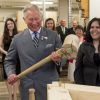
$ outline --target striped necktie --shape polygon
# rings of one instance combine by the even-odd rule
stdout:
[[[33,43],[34,41],[34,45],[37,49],[38,45],[39,39],[37,36],[37,32],[32,33],[34,34]]]

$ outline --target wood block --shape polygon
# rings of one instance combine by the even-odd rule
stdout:
[[[9,99],[9,95],[7,87],[5,82],[0,82],[0,100],[8,100]],[[16,100],[20,100],[20,94],[18,90],[17,97],[18,99]]]
[[[34,96],[35,90],[33,89],[29,89],[29,100],[35,100],[35,94]]]
[[[49,89],[48,92],[48,100],[72,100],[71,96],[70,95],[68,90],[60,87],[54,87],[56,88]]]
[[[47,92],[48,96],[48,100],[100,100],[100,87],[93,86],[79,85],[73,84],[61,83],[57,82],[59,83],[56,82],[57,85],[55,87],[55,83],[53,84],[48,84],[47,89],[48,89]]]
[[[69,89],[68,90],[72,98],[72,100],[100,100],[100,87],[92,86],[81,85],[69,84],[65,84],[65,89]]]

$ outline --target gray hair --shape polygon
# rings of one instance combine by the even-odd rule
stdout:
[[[37,11],[41,18],[42,18],[42,14],[38,6],[33,4],[31,4],[27,5],[23,10],[23,13],[24,17],[25,17],[28,10],[33,11]]]

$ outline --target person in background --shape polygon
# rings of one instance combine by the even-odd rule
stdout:
[[[45,27],[51,30],[54,30],[55,32],[55,22],[53,18],[49,18],[45,20]]]
[[[9,100],[12,100],[12,94],[14,96],[14,100],[17,100],[17,94],[18,84],[20,83],[16,82],[15,84],[11,85],[7,82],[7,76],[4,69],[4,62],[5,56],[6,56],[11,43],[12,39],[14,36],[15,35],[17,34],[17,28],[15,23],[13,19],[11,18],[7,18],[9,19],[6,19],[4,27],[4,30],[3,35],[0,36],[0,51],[2,54],[3,67],[4,75],[3,75],[8,89],[9,95]],[[17,75],[20,71],[20,69],[18,65],[16,69],[16,73]]]
[[[78,25],[78,23],[75,19],[74,21],[73,19],[72,26],[71,28],[68,28],[68,34],[75,34],[75,30]]]
[[[70,34],[65,38],[65,42],[71,44],[72,43],[77,49],[78,52],[78,49],[80,45],[80,44],[84,42],[84,30],[82,26],[80,25],[78,25],[75,29],[75,34]],[[74,82],[74,77],[75,65],[76,59],[72,59],[74,60],[70,59],[66,61],[68,61],[68,79],[70,82]]]
[[[79,45],[85,41],[85,39],[84,28],[80,25],[78,25],[75,29],[75,33],[78,37],[80,41]]]
[[[64,41],[64,44],[62,45],[67,44],[72,44],[77,50],[78,52],[78,49],[80,41],[77,35],[73,34],[69,34],[68,37],[67,35]],[[74,81],[74,75],[75,65],[76,59],[68,59],[67,57],[66,61],[67,59],[68,67],[68,80],[73,83]]]
[[[83,42],[80,46],[77,57],[76,62],[76,66],[74,74],[75,83],[77,84],[90,85],[100,86],[100,19],[98,18],[93,18],[88,24],[86,34],[85,42]]]
[[[56,31],[55,24],[55,22],[53,18],[47,18],[45,21],[45,27],[51,30]],[[57,71],[60,76],[60,69],[61,65],[60,67],[61,64],[60,63],[56,65]]]
[[[87,18],[84,18],[84,32],[86,32],[87,22]]]
[[[62,19],[60,22],[60,25],[56,27],[56,30],[59,35],[60,35],[62,43],[63,43],[65,38],[68,34],[67,33],[66,20]]]
[[[25,70],[34,64],[35,64],[49,55],[58,48],[62,47],[61,46],[61,41],[57,33],[53,31],[48,29],[41,26],[42,22],[42,15],[38,6],[31,4],[30,4],[26,6],[23,11],[24,19],[25,23],[26,23],[28,28],[27,28],[13,38],[11,45],[8,51],[7,55],[5,59],[5,69],[8,77],[8,81],[10,84],[14,84],[14,81],[15,83],[17,79],[17,75],[15,73],[15,69],[17,62],[17,57],[19,57],[20,62],[21,72]],[[34,88],[35,90],[35,100],[47,100],[47,84],[51,84],[53,80],[54,81],[58,81],[59,80],[59,76],[57,71],[56,68],[54,60],[49,62],[43,65],[41,65],[42,67],[32,72],[20,79],[21,100],[29,100],[29,95],[28,91],[30,88]]]

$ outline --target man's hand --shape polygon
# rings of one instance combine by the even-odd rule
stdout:
[[[55,61],[59,61],[61,59],[61,55],[56,52],[52,52],[51,57],[52,60]]]
[[[17,75],[16,74],[13,74],[9,75],[7,80],[9,84],[14,84],[18,79]]]

